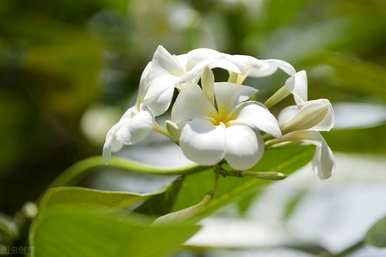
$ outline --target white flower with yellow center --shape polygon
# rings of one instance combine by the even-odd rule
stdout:
[[[112,152],[117,152],[125,145],[129,145],[134,144],[144,139],[152,130],[156,126],[155,117],[161,115],[168,109],[173,97],[175,87],[184,85],[197,83],[205,67],[213,68],[218,67],[234,72],[239,72],[238,67],[225,59],[226,55],[211,49],[196,49],[180,56],[172,55],[160,45],[156,50],[151,61],[145,68],[141,76],[139,90],[135,107],[129,108],[119,121],[109,130],[106,136],[103,153],[106,159],[110,159]]]
[[[187,86],[178,96],[172,110],[172,121],[176,123],[181,128],[180,143],[181,149],[188,158],[197,163],[203,165],[213,165],[224,159],[229,163],[231,167],[237,170],[244,170],[253,167],[261,157],[264,151],[264,143],[260,135],[260,131],[265,132],[277,137],[281,135],[277,120],[262,104],[254,101],[246,101],[258,91],[254,88],[225,82],[221,83],[213,83],[202,80],[202,89],[197,85]]]

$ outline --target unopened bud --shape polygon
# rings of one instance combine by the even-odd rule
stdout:
[[[247,170],[241,172],[242,176],[247,176],[256,178],[260,179],[273,180],[281,180],[286,178],[288,176],[285,174],[280,172],[270,171],[262,172],[258,172]]]

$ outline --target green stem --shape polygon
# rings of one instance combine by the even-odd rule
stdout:
[[[170,138],[170,136],[167,130],[163,128],[157,123],[155,123],[153,129],[156,132],[160,134]]]
[[[220,174],[218,172],[214,171],[215,173],[213,188],[211,192],[209,192],[213,195],[211,196],[214,196],[217,190],[219,178]]]
[[[95,156],[80,161],[71,166],[67,169],[60,175],[51,183],[50,187],[66,186],[75,184],[94,171],[95,168],[102,167],[116,168],[119,169],[138,173],[158,175],[164,175],[168,176],[177,175],[189,174],[198,172],[203,171],[209,167],[204,166],[192,165],[180,168],[159,168],[142,164],[117,157],[113,157],[108,163],[100,156]]]

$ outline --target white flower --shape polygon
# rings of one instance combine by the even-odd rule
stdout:
[[[334,157],[331,150],[319,132],[322,131],[328,131],[332,129],[334,125],[334,112],[331,103],[326,99],[319,99],[300,103],[302,104],[287,107],[281,111],[278,117],[279,124],[284,135],[278,139],[276,139],[276,142],[286,142],[290,141],[295,142],[303,142],[313,144],[317,146],[313,160],[313,167],[321,179],[325,179],[331,176],[334,168]]]
[[[205,67],[214,68],[221,68],[235,72],[240,72],[237,66],[226,60],[225,55],[215,50],[203,48],[193,50],[185,54],[176,56],[171,54],[162,46],[158,46],[153,56],[152,60],[146,67],[141,77],[140,86],[137,101],[137,105],[142,103],[149,107],[156,116],[162,114],[167,110],[171,103],[175,87],[179,86],[182,87],[186,84],[196,84],[198,81],[202,72]]]
[[[132,107],[127,110],[118,122],[108,131],[103,149],[103,155],[106,160],[109,160],[111,157],[111,152],[116,152],[120,150],[124,145],[129,145],[134,144],[142,140],[147,137],[153,128],[154,124],[154,119],[153,115],[149,109],[145,107],[141,107],[141,109],[137,111],[136,107]]]
[[[267,145],[278,144],[284,142],[301,142],[313,144],[317,146],[313,161],[313,167],[321,178],[329,178],[334,168],[334,158],[331,150],[319,132],[331,130],[334,125],[334,113],[330,102],[325,99],[308,101],[307,92],[307,76],[305,71],[296,71],[293,66],[283,60],[271,59],[260,60],[254,57],[243,55],[231,55],[205,48],[196,49],[181,55],[173,55],[160,45],[141,75],[138,97],[135,106],[129,109],[107,134],[103,153],[106,159],[110,158],[112,152],[118,151],[125,145],[134,144],[142,140],[153,130],[167,136],[180,145],[183,152],[190,159],[202,165],[214,165],[224,159],[236,170],[245,170],[255,165],[264,153],[264,141],[260,134],[261,131],[275,136]],[[279,69],[289,76],[281,88],[263,104],[250,100],[258,91],[252,87],[241,85],[247,77],[261,77],[271,75]],[[269,111],[266,106],[272,106],[281,101],[292,93],[296,105],[287,107],[280,112],[277,120]],[[178,95],[172,109],[171,121],[165,123],[166,128],[160,127],[155,119],[170,107],[176,87],[178,91]],[[212,68],[220,68],[229,71],[228,82],[215,82]],[[201,77],[201,87],[197,85]]]
[[[264,144],[259,131],[263,131],[277,137],[281,135],[277,120],[266,108],[257,102],[246,101],[258,91],[251,87],[238,85],[225,82],[221,83],[214,83],[214,98],[205,94],[198,85],[191,85],[182,90],[178,96],[172,110],[172,120],[182,128],[180,139],[180,146],[185,155],[190,159],[202,165],[213,165],[225,158],[232,168],[239,170],[251,168],[261,157],[264,150]]]

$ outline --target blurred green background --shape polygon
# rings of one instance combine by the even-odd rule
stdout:
[[[247,54],[262,58],[280,58],[293,63],[298,70],[307,69],[309,77],[310,98],[328,98],[335,102],[355,102],[375,104],[383,107],[386,102],[386,0],[296,0],[206,0],[202,1],[130,0],[94,0],[72,1],[59,0],[45,1],[1,0],[0,8],[0,211],[12,215],[25,201],[36,199],[54,177],[74,162],[91,155],[100,154],[106,129],[114,122],[128,105],[136,90],[141,72],[159,43],[173,53],[178,54],[200,47],[208,47],[234,54]],[[386,127],[384,123],[370,128],[337,130],[325,135],[333,150],[345,152],[373,153],[384,157],[386,153]],[[274,78],[260,81],[262,97],[266,96],[282,85]]]

